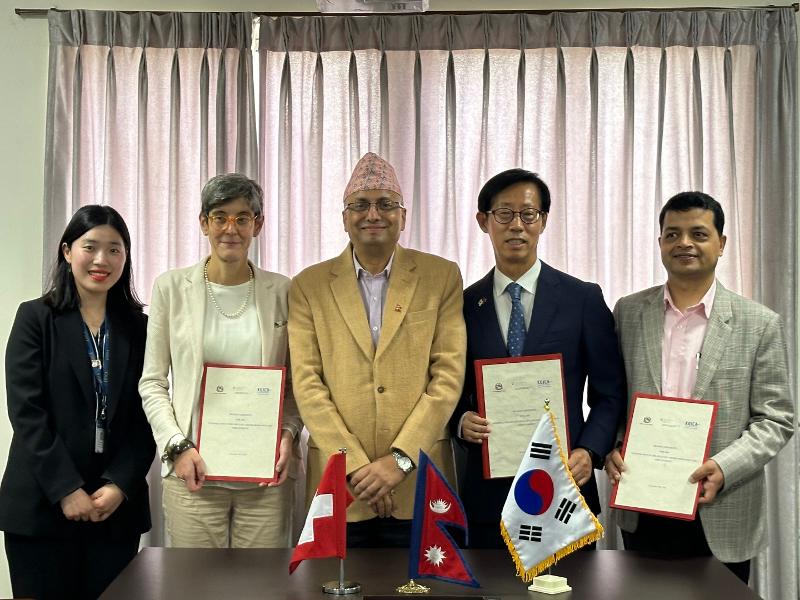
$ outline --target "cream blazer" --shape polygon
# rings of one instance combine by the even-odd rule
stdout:
[[[294,388],[301,414],[309,431],[307,498],[312,498],[328,458],[341,447],[347,447],[347,470],[348,474],[397,448],[403,451],[416,463],[421,448],[452,482],[454,470],[447,423],[461,394],[465,366],[466,336],[462,308],[462,281],[457,265],[442,258],[396,246],[387,292],[378,347],[373,346],[367,316],[356,278],[351,249],[349,245],[339,257],[307,268],[294,279],[290,293],[289,335],[293,361]],[[411,519],[416,476],[415,470],[395,489],[393,517]],[[375,513],[361,500],[348,507],[348,521],[360,521],[375,517]]]
[[[152,429],[159,453],[163,453],[169,441],[177,434],[188,436],[194,407],[199,400],[203,363],[203,336],[205,311],[207,299],[203,270],[206,258],[192,267],[171,270],[161,275],[155,280],[150,307],[144,365],[139,387],[145,413]],[[287,322],[288,318],[287,296],[290,280],[282,275],[265,271],[253,266],[255,285],[255,303],[258,314],[262,344],[262,366],[287,365],[282,428],[291,431],[295,439],[296,456],[302,426],[294,399],[289,370]],[[162,476],[169,475],[173,465],[168,462],[162,466]],[[296,476],[297,460],[291,460],[289,476]],[[172,387],[170,391],[170,371]]]

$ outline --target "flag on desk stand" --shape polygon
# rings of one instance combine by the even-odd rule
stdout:
[[[515,563],[518,575],[527,582],[565,556],[603,536],[603,527],[586,504],[568,468],[567,461],[556,432],[554,418],[549,409],[541,418],[515,477],[503,508],[500,527],[502,535]]]
[[[467,537],[467,525],[465,513],[462,503],[435,465],[424,452],[420,450],[411,537],[409,568],[409,576],[412,581],[416,578],[431,578],[474,587],[479,587],[463,557],[446,527],[450,526],[462,529]]]
[[[346,509],[354,501],[346,485],[346,454],[341,452],[331,456],[328,462],[310,506],[306,521],[289,565],[289,574],[293,573],[301,561],[308,558],[346,557]]]

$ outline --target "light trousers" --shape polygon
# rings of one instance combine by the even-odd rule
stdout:
[[[195,548],[280,548],[290,546],[290,530],[294,493],[294,480],[288,479],[280,487],[260,487],[236,489],[206,485],[197,492],[189,492],[183,481],[172,475],[162,479],[163,492],[162,500],[167,531],[172,547]]]

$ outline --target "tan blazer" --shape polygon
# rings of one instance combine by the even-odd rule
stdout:
[[[391,268],[379,341],[374,349],[352,259],[351,245],[338,257],[310,267],[296,277],[290,290],[289,333],[295,394],[301,414],[310,434],[308,461],[308,498],[312,497],[329,456],[346,446],[348,474],[397,448],[417,462],[420,448],[425,451],[452,483],[454,470],[447,423],[461,393],[465,363],[466,334],[462,313],[462,281],[457,265],[445,259],[397,246]],[[395,489],[393,517],[403,519],[412,518],[416,470]],[[355,501],[348,510],[348,521],[362,521],[376,516],[365,502]]]
[[[702,507],[698,512],[708,544],[715,557],[724,562],[740,562],[753,558],[766,543],[766,505],[764,467],[786,443],[793,433],[793,403],[790,389],[784,333],[779,316],[768,308],[729,291],[718,282],[715,297],[702,347],[693,398],[718,401],[718,412],[711,440],[710,457],[718,463],[725,477],[724,487],[712,503]],[[663,286],[657,286],[620,299],[614,311],[628,381],[629,399],[636,392],[660,394],[661,388],[664,312]],[[638,513],[618,510],[620,528],[634,532],[638,523]]]
[[[189,436],[193,408],[199,399],[203,364],[203,339],[205,308],[207,300],[203,269],[206,259],[191,267],[168,271],[157,278],[154,285],[150,307],[144,365],[139,387],[144,409],[151,426],[159,454],[163,452],[171,438],[178,434]],[[263,366],[288,365],[288,339],[286,326],[288,318],[287,295],[290,282],[287,277],[253,267],[255,278],[255,300],[261,331]],[[292,431],[297,444],[302,426],[294,400],[288,367],[283,416],[283,428]],[[171,473],[172,463],[164,463],[161,476]],[[289,476],[296,476],[297,461],[291,461]],[[172,394],[170,394],[170,369],[172,377]]]

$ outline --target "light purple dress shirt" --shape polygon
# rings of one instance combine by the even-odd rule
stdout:
[[[382,317],[388,285],[388,279],[390,274],[393,258],[393,253],[384,270],[374,276],[361,266],[353,251],[353,260],[360,291],[368,319],[370,331],[374,347],[377,347],[382,325]]]

